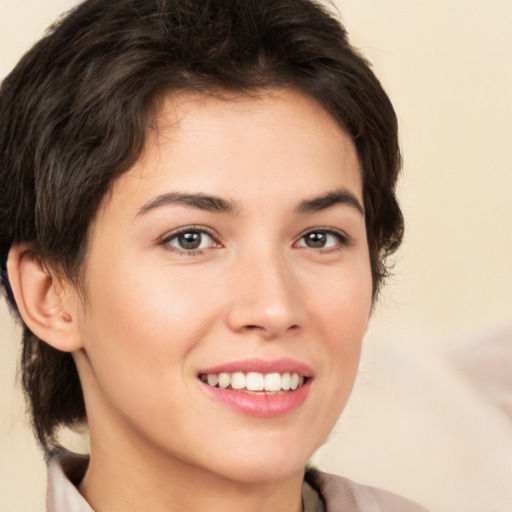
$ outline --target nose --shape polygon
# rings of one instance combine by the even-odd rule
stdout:
[[[259,251],[250,257],[241,259],[237,263],[231,274],[229,295],[230,299],[227,314],[227,323],[231,330],[240,333],[250,333],[255,334],[265,339],[272,339],[282,337],[299,330],[304,326],[306,314],[301,301],[300,284],[292,266],[281,257],[272,254],[268,251],[264,254]]]

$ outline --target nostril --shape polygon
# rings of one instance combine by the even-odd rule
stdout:
[[[304,312],[299,300],[284,298],[278,302],[275,300],[270,300],[265,296],[259,297],[255,294],[247,296],[245,294],[241,297],[236,297],[226,310],[225,317],[227,324],[232,331],[241,333],[244,332],[253,335],[260,335],[266,338],[274,338],[284,335],[298,332],[302,326],[302,322],[304,320]]]
[[[262,325],[253,324],[249,324],[244,326],[243,329],[247,331],[264,331],[266,332],[271,330]],[[283,331],[284,332],[294,332],[300,329],[300,326],[297,324],[293,324]]]

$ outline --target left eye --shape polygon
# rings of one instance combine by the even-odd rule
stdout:
[[[343,245],[345,240],[343,235],[336,233],[325,231],[318,230],[310,232],[302,236],[299,240],[296,245],[300,247],[306,247],[314,249],[326,249],[335,247],[339,245]]]
[[[174,248],[186,251],[202,250],[214,246],[215,243],[211,235],[204,231],[189,229],[172,235],[165,240],[165,243]]]

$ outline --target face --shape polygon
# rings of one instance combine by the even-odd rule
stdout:
[[[96,446],[108,450],[110,436],[117,448],[130,451],[142,460],[149,453],[163,464],[195,467],[206,472],[241,481],[277,479],[302,471],[306,461],[324,440],[345,405],[355,379],[361,346],[371,308],[372,284],[362,202],[361,172],[353,142],[332,118],[313,101],[295,92],[278,91],[251,98],[219,99],[195,96],[172,97],[164,104],[138,163],[114,183],[113,190],[101,207],[92,230],[89,251],[85,261],[86,304],[77,313],[82,350],[76,356],[87,402],[93,453]]]

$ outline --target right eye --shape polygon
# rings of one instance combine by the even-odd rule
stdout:
[[[167,236],[162,242],[162,244],[170,246],[174,250],[176,250],[191,254],[195,254],[199,253],[203,250],[213,247],[217,245],[214,239],[205,229],[193,228],[188,227],[180,230]]]

